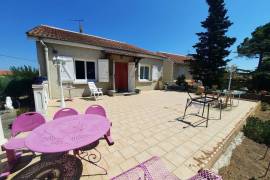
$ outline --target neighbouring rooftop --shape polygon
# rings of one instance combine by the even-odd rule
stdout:
[[[175,62],[176,63],[185,63],[191,61],[193,58],[191,56],[187,56],[183,55],[170,53],[164,52],[158,52],[158,54],[162,55]]]
[[[0,70],[0,76],[11,75],[13,73],[11,71],[7,70]]]

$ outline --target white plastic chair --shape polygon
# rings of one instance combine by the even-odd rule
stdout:
[[[100,96],[103,96],[102,88],[97,88],[94,82],[88,82],[88,86],[90,90],[90,96],[93,96],[95,99]]]

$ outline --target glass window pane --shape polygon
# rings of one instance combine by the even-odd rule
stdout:
[[[144,67],[142,66],[140,66],[140,79],[144,79]]]
[[[149,79],[149,67],[146,66],[145,69],[145,74],[144,72],[145,76],[144,74],[144,79]]]
[[[76,75],[76,79],[85,79],[85,68],[84,61],[75,61],[75,65]]]
[[[93,62],[86,62],[87,74],[87,79],[95,79],[95,63]]]

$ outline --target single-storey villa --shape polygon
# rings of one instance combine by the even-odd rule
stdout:
[[[157,53],[146,50],[126,43],[86,34],[67,30],[45,25],[40,25],[30,30],[26,33],[28,37],[36,41],[37,56],[39,67],[40,75],[48,78],[48,90],[50,98],[59,98],[59,73],[61,73],[63,83],[67,83],[71,84],[76,88],[72,90],[72,96],[86,96],[90,93],[86,82],[93,81],[96,83],[97,87],[102,88],[105,93],[109,90],[114,90],[118,92],[132,92],[136,89],[147,90],[158,89],[163,80],[164,64],[167,61],[171,61],[171,58],[167,55],[163,53]],[[59,70],[55,64],[54,57],[62,57],[65,61],[61,72]],[[184,65],[183,63],[179,65]]]

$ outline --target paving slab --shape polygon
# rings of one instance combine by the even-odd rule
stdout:
[[[214,157],[213,155],[242,121],[256,107],[257,103],[253,102],[240,100],[239,106],[223,111],[221,120],[217,119],[219,112],[217,109],[210,108],[210,117],[208,129],[206,128],[204,120],[198,117],[192,116],[188,116],[185,120],[191,123],[201,123],[198,127],[192,127],[176,119],[183,117],[185,104],[188,97],[187,93],[170,91],[143,91],[142,94],[129,96],[117,96],[113,97],[103,96],[95,102],[89,98],[76,98],[71,102],[66,102],[66,106],[74,108],[82,114],[88,106],[95,104],[101,105],[106,109],[107,115],[112,123],[112,128],[111,133],[116,145],[108,146],[105,140],[100,140],[97,150],[101,153],[102,159],[98,164],[107,169],[108,175],[98,175],[94,177],[97,179],[108,179],[149,158],[154,155],[160,156],[169,170],[180,178],[184,179],[195,174],[198,169],[205,166]],[[59,108],[59,102],[56,100],[50,100],[49,104],[47,118],[49,122],[53,115]],[[83,163],[83,174],[98,172],[101,170]],[[196,112],[198,109],[195,107],[190,107],[188,113]],[[83,179],[93,179],[93,177],[82,176]],[[16,176],[16,172],[9,177]]]

